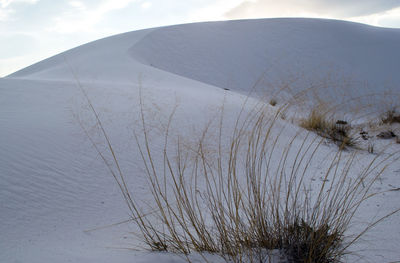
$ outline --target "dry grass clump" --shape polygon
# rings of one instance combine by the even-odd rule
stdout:
[[[291,262],[332,262],[336,260],[333,256],[336,250],[340,250],[343,240],[343,236],[339,233],[331,230],[329,225],[321,225],[317,228],[310,226],[303,220],[296,222],[291,226],[287,230],[288,237],[286,241],[285,248]]]
[[[217,134],[212,134],[208,125],[192,147],[186,147],[180,138],[171,139],[170,131],[173,115],[171,114],[166,130],[161,158],[156,158],[160,152],[152,150],[151,132],[147,127],[142,99],[140,95],[142,132],[135,134],[137,148],[142,158],[152,197],[152,213],[147,213],[143,204],[130,191],[111,143],[94,108],[88,100],[112,157],[111,161],[94,145],[119,187],[142,239],[150,250],[180,253],[190,261],[189,254],[195,252],[201,255],[205,252],[219,255],[228,262],[266,262],[276,250],[283,252],[289,262],[317,263],[339,262],[351,246],[371,227],[392,214],[379,219],[361,232],[350,238],[346,234],[361,204],[371,197],[370,189],[394,156],[381,159],[377,156],[363,169],[353,169],[356,153],[345,153],[339,148],[330,158],[324,169],[315,170],[321,163],[320,156],[327,156],[321,138],[300,130],[289,138],[283,135],[286,127],[279,123],[280,110],[272,115],[265,105],[260,105],[247,113],[240,113],[233,128],[225,130],[223,112],[218,123],[219,128]],[[310,127],[316,130],[326,131],[327,122],[315,113],[310,118]],[[312,182],[311,178],[316,173],[322,175],[320,182]],[[209,151],[210,144],[214,151]]]
[[[308,116],[300,121],[300,126],[308,130],[316,132],[319,135],[332,141],[342,148],[347,146],[348,147],[353,147],[357,145],[357,139],[353,137],[350,133],[351,128],[346,121],[337,120],[337,121],[327,117],[325,113],[318,107],[315,107]]]
[[[381,120],[383,124],[387,124],[400,123],[400,112],[399,114],[396,110],[396,108],[393,108],[387,111],[382,115]]]
[[[207,148],[207,138],[211,137],[209,129],[205,129],[195,146],[188,149],[177,140],[176,144],[170,145],[168,127],[166,132],[162,164],[156,163],[144,117],[142,111],[143,143],[136,133],[137,145],[142,157],[157,213],[150,216],[144,212],[142,207],[131,195],[121,176],[118,180],[135,222],[139,228],[143,239],[150,249],[158,251],[168,251],[188,255],[193,252],[218,254],[228,262],[262,262],[271,255],[271,251],[277,250],[284,251],[287,259],[291,262],[305,262],[310,263],[339,262],[349,248],[363,233],[352,238],[346,236],[353,217],[362,203],[372,196],[369,190],[383,171],[388,160],[379,160],[377,156],[364,170],[352,169],[356,154],[343,153],[340,149],[335,153],[322,173],[322,183],[312,185],[309,179],[314,172],[313,165],[317,162],[322,143],[318,137],[297,133],[292,139],[283,138],[285,145],[281,144],[281,133],[273,132],[280,112],[271,116],[264,106],[255,109],[243,118],[239,117],[228,141],[223,140],[222,114],[221,116],[216,153],[211,155]]]

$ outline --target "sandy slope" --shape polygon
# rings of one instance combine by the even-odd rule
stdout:
[[[143,65],[153,67],[188,78],[219,87],[242,91],[246,93],[257,83],[259,89],[268,92],[285,84],[291,84],[293,88],[301,88],[324,81],[339,85],[345,84],[357,95],[364,94],[368,91],[381,92],[387,89],[396,89],[400,82],[397,70],[400,66],[400,55],[396,51],[400,43],[400,30],[380,28],[348,22],[318,19],[270,19],[266,20],[246,20],[222,22],[202,23],[165,27],[122,34],[93,42],[71,50],[10,75],[10,77],[48,79],[70,79],[70,74],[65,62],[65,57],[78,73],[80,79],[87,79],[93,81],[131,82],[136,81],[137,75],[131,73],[145,71]]]
[[[386,83],[397,87],[400,82],[400,77],[396,72],[400,65],[398,52],[393,51],[400,45],[400,29],[384,29],[348,22],[325,20],[295,19],[272,19],[263,21],[257,20],[193,24],[158,29],[151,32],[131,48],[130,52],[136,60],[173,73],[220,87],[240,90],[247,92],[262,75],[269,82],[288,81],[295,76],[304,78],[300,83],[311,82],[330,75],[340,80],[350,78],[356,82],[366,82],[372,85]],[[377,92],[384,88],[379,85]]]
[[[148,199],[140,158],[134,145],[132,129],[138,129],[139,89],[143,92],[146,112],[153,130],[162,127],[174,106],[179,105],[174,121],[176,131],[191,138],[213,117],[225,100],[226,112],[234,113],[239,111],[246,97],[242,95],[250,92],[256,82],[259,93],[273,93],[288,81],[296,89],[328,79],[333,82],[352,79],[346,87],[355,96],[371,91],[381,93],[385,90],[399,91],[400,77],[397,71],[400,66],[400,30],[378,28],[340,21],[305,19],[269,19],[257,20],[190,24],[131,32],[96,41],[65,52],[26,68],[0,80],[0,234],[0,258],[6,262],[152,262],[157,259],[175,263],[178,259],[170,255],[156,255],[120,249],[132,246],[131,226],[126,224],[94,231],[84,231],[126,220],[128,216],[124,202],[111,176],[91,145],[80,125],[84,126],[99,145],[103,143],[78,83],[82,84],[99,113],[115,147],[133,193]],[[361,246],[362,251],[373,263],[400,260],[398,249],[400,216],[395,216],[372,233]],[[391,192],[369,204],[360,221],[373,217],[377,206],[381,214],[399,206],[399,192]],[[380,189],[385,190],[400,186],[399,167],[397,163],[382,179]]]

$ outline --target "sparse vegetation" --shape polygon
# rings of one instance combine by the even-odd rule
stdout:
[[[308,130],[316,132],[319,135],[332,141],[342,148],[347,146],[348,147],[353,147],[357,145],[357,139],[350,134],[351,126],[345,121],[339,120],[335,121],[332,119],[327,118],[325,114],[321,111],[319,107],[315,107],[311,112],[308,117],[301,120],[300,126]]]
[[[287,229],[288,239],[287,237],[286,252],[289,257],[290,262],[333,262],[336,260],[331,256],[335,255],[335,250],[340,249],[343,241],[343,236],[338,232],[331,230],[329,225],[320,224],[318,228],[310,226],[303,219],[299,222],[294,222],[294,224]]]
[[[166,136],[164,150],[164,169],[156,170],[144,122],[145,140],[143,145],[136,139],[146,167],[151,189],[158,211],[154,217],[144,217],[137,203],[132,199],[127,199],[133,208],[132,214],[140,228],[145,241],[151,249],[171,251],[187,255],[193,252],[206,252],[219,254],[228,261],[239,262],[259,262],[260,258],[268,257],[270,252],[277,249],[286,252],[287,259],[293,262],[307,262],[311,263],[338,262],[352,245],[360,236],[350,239],[345,234],[360,205],[371,196],[369,190],[384,169],[378,159],[373,159],[366,169],[362,171],[351,170],[355,155],[348,153],[348,157],[339,149],[323,172],[322,184],[313,187],[306,183],[313,164],[321,147],[321,139],[307,135],[300,145],[294,146],[299,133],[288,141],[281,152],[277,146],[280,142],[280,134],[274,135],[273,130],[279,112],[274,116],[270,116],[264,107],[251,112],[233,132],[226,153],[221,139],[223,127],[220,130],[217,154],[212,156],[206,149],[207,139],[210,135],[207,128],[194,148],[187,152],[181,144],[176,145],[176,157],[171,159]],[[272,160],[279,160],[277,165],[272,165]],[[290,152],[296,153],[295,158],[290,157]]]
[[[194,145],[186,147],[179,138],[171,145],[170,128],[173,117],[171,113],[165,133],[162,159],[156,158],[151,146],[151,133],[147,127],[142,99],[140,95],[142,133],[135,133],[138,150],[142,158],[155,208],[152,213],[146,212],[142,203],[130,192],[111,143],[94,108],[88,100],[112,157],[111,163],[102,152],[96,148],[118,185],[130,211],[132,219],[136,224],[144,241],[151,250],[180,253],[190,261],[189,254],[193,252],[218,254],[228,262],[262,262],[276,250],[285,252],[287,260],[294,262],[312,263],[339,262],[352,246],[368,229],[400,210],[394,211],[370,224],[358,234],[350,236],[346,235],[361,204],[373,196],[369,191],[394,156],[381,159],[376,156],[363,170],[353,169],[356,153],[344,153],[340,147],[318,173],[322,175],[320,183],[308,179],[314,174],[315,165],[320,163],[319,155],[326,156],[322,145],[322,139],[300,130],[290,138],[282,136],[285,127],[279,128],[276,123],[281,115],[279,110],[273,115],[261,104],[247,114],[240,114],[233,129],[229,135],[225,133],[222,112],[217,136],[218,140],[211,143],[215,151],[208,151],[209,139],[214,137],[208,126]],[[344,132],[316,112],[312,113],[302,125],[311,130],[327,134]]]
[[[396,134],[391,130],[385,130],[387,131],[383,131],[378,134],[377,137],[383,139],[391,139],[396,137]]]
[[[382,115],[381,120],[383,124],[387,124],[400,123],[400,113],[398,112],[397,111],[395,107],[387,111]]]

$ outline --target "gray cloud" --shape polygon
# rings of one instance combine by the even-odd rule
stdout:
[[[295,13],[312,13],[325,16],[329,15],[339,18],[345,18],[369,15],[389,10],[400,6],[400,0],[282,0],[278,1],[274,0],[262,0],[250,1],[246,0],[228,12],[224,15],[228,18],[266,17],[271,16],[292,16],[297,14]]]

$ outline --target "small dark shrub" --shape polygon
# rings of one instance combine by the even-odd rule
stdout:
[[[392,108],[394,109],[389,110],[383,114],[381,119],[382,121],[382,123],[387,124],[400,123],[400,112],[399,114],[396,110],[396,108]]]
[[[290,262],[299,263],[320,263],[335,262],[337,255],[336,253],[342,242],[342,238],[339,233],[331,230],[328,224],[321,224],[316,227],[311,226],[303,220],[297,220],[294,224],[288,227],[286,235],[288,235],[284,243],[284,248],[289,257]]]
[[[277,103],[276,99],[271,99],[269,102],[270,105],[272,106],[276,106],[277,104]]]
[[[369,137],[368,132],[362,130],[359,134],[360,134],[361,138],[364,140],[368,140]]]
[[[377,136],[378,138],[385,139],[390,139],[396,137],[396,135],[393,131],[389,130],[388,131],[384,131],[379,133]]]

